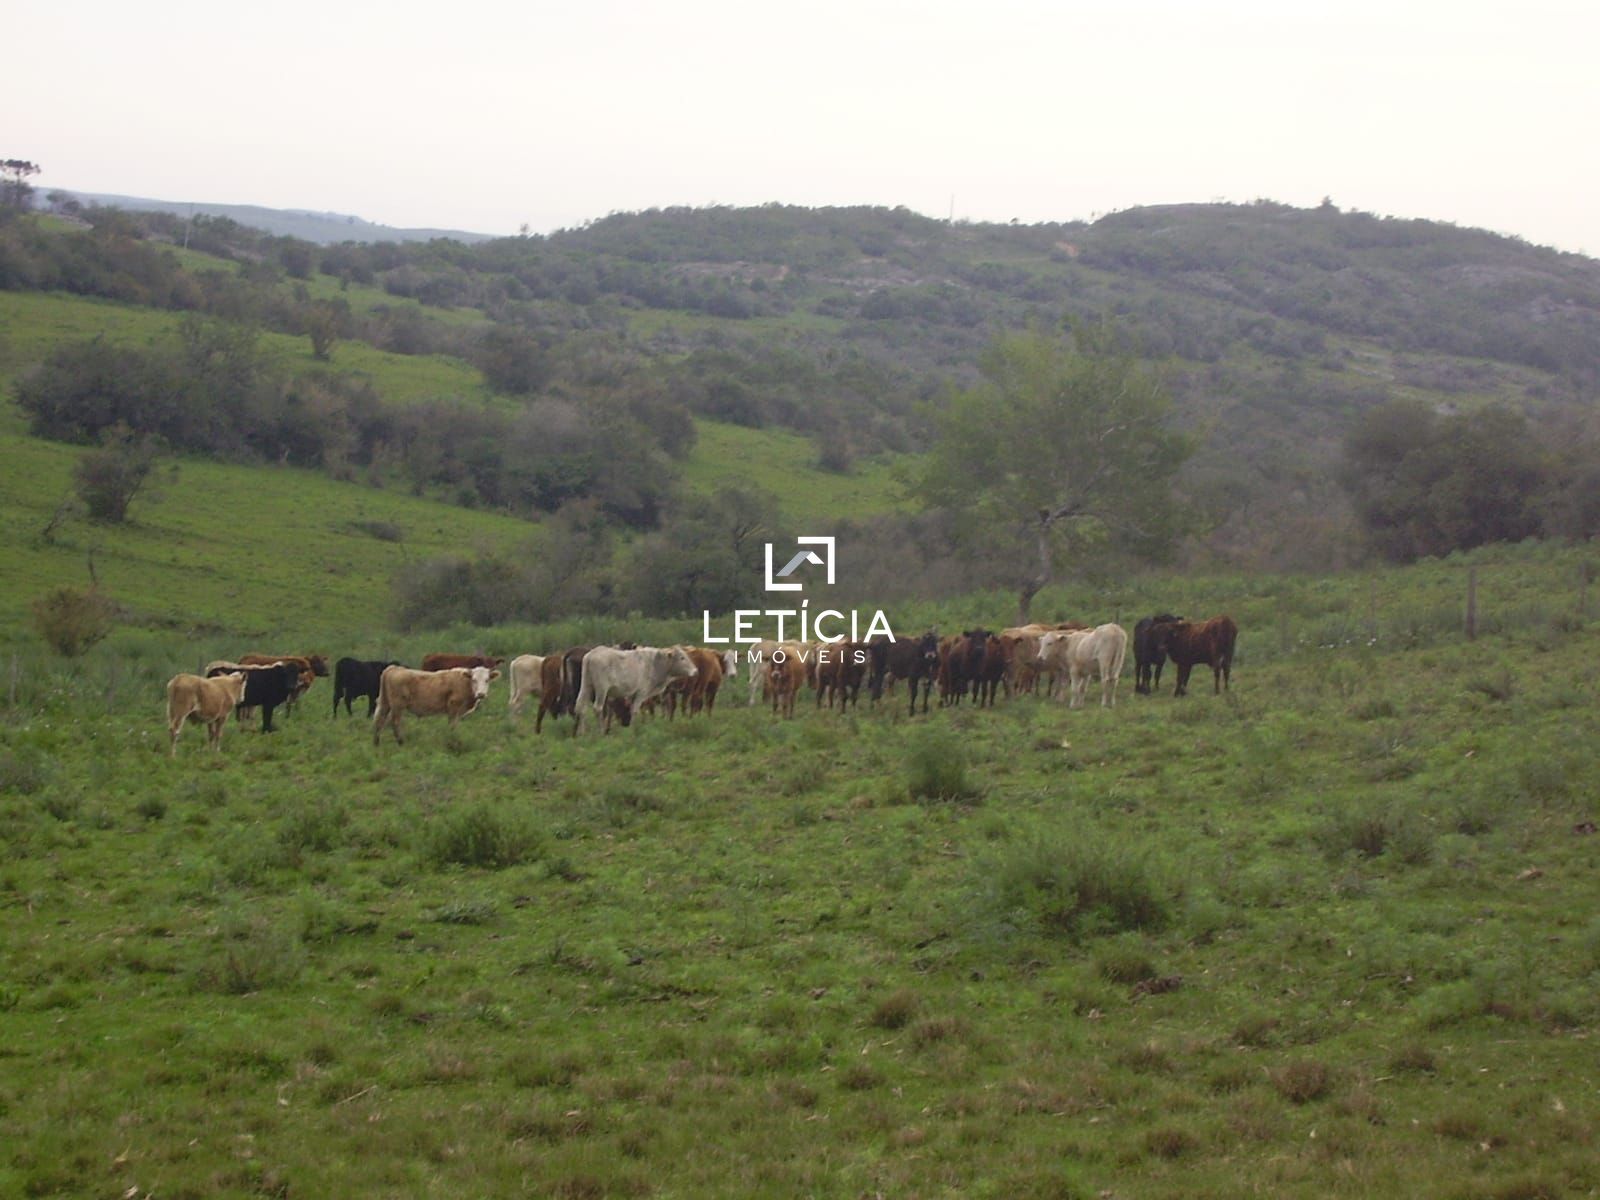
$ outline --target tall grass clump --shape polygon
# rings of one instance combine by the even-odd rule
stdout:
[[[1154,930],[1166,926],[1172,914],[1175,887],[1147,857],[1094,836],[1070,841],[1045,837],[1006,848],[982,867],[978,889],[983,901],[976,909],[1001,930],[1040,933],[1078,939],[1130,930]]]
[[[907,792],[911,799],[952,802],[968,802],[980,799],[981,789],[969,775],[965,753],[960,743],[945,730],[927,728],[919,731],[913,740],[905,760],[905,776]]]
[[[424,836],[425,856],[436,865],[455,865],[496,869],[513,866],[536,858],[539,850],[539,837],[529,818],[508,808],[481,805],[448,814],[429,827]]]

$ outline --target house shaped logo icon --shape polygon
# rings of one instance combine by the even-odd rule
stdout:
[[[779,571],[774,572],[774,548],[772,543],[766,543],[765,552],[766,591],[801,591],[804,585],[799,581],[779,582],[791,576],[804,565],[824,567],[828,586],[835,583],[835,537],[800,536],[796,538],[796,544],[803,548],[795,553]],[[810,546],[820,547],[821,551],[806,548]]]

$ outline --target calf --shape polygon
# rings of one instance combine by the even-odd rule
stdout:
[[[766,657],[764,678],[765,694],[770,697],[774,713],[793,718],[796,698],[806,679],[807,667],[802,655],[802,646],[792,643],[781,643]]]
[[[208,678],[187,674],[180,674],[172,678],[167,685],[167,709],[171,755],[175,760],[177,740],[185,723],[193,719],[207,725],[208,745],[220,753],[220,740],[227,717],[237,706],[244,692],[246,677],[244,671],[235,671]]]
[[[452,728],[465,715],[474,711],[487,696],[490,682],[501,673],[486,667],[454,668],[433,672],[412,670],[398,666],[389,666],[382,674],[373,727],[373,744],[378,746],[382,729],[387,725],[392,729],[397,744],[403,744],[400,719],[405,715],[425,716],[446,715]]]
[[[364,697],[367,701],[367,718],[372,719],[378,695],[382,673],[388,666],[403,665],[393,661],[359,660],[343,656],[336,662],[333,677],[333,714],[336,718],[341,700],[344,704],[347,715],[353,715],[351,703],[355,698]]]
[[[244,695],[235,709],[242,716],[246,709],[260,708],[262,713],[261,733],[273,733],[272,714],[276,707],[287,703],[296,694],[301,682],[301,672],[293,662],[285,661],[267,665],[245,665],[229,662],[212,662],[205,670],[206,677],[212,678],[222,674],[242,671],[245,675]]]

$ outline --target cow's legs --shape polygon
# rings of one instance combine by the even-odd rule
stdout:
[[[1179,662],[1175,664],[1177,672],[1177,679],[1174,696],[1181,696],[1186,694],[1186,689],[1190,673],[1192,669],[1192,664]]]

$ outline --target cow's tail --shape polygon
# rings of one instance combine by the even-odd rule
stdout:
[[[564,657],[562,663],[561,709],[557,712],[575,713],[581,692],[582,674],[582,660]]]
[[[1115,645],[1112,660],[1106,667],[1106,678],[1112,680],[1119,679],[1123,671],[1127,650],[1128,638],[1125,630],[1118,626],[1119,636],[1115,638]]]

